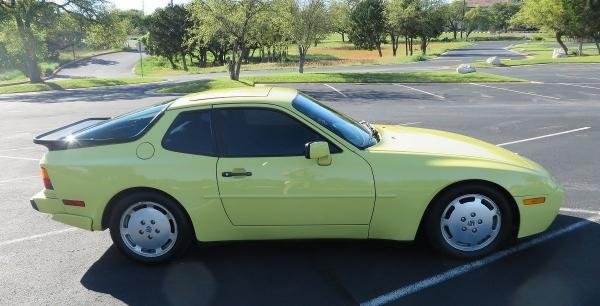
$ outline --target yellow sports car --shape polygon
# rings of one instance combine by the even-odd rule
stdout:
[[[459,258],[472,258],[488,254],[517,238],[543,232],[555,218],[563,199],[563,191],[547,171],[534,162],[502,148],[468,137],[442,131],[358,122],[292,89],[257,87],[258,88],[208,92],[153,106],[114,118],[89,118],[36,137],[33,141],[50,149],[40,161],[44,189],[32,198],[31,204],[37,211],[52,214],[54,220],[88,230],[109,229],[114,243],[126,256],[142,262],[160,262],[182,254],[192,241],[317,238],[334,238],[412,240],[420,233],[439,251]]]

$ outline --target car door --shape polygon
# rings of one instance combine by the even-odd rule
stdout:
[[[372,214],[375,196],[373,177],[369,164],[360,156],[348,149],[334,143],[307,125],[306,121],[282,108],[267,104],[260,106],[255,104],[244,106],[214,107],[213,112],[213,120],[220,156],[217,163],[217,179],[221,201],[233,225],[353,225],[368,224]],[[314,141],[329,141],[333,160],[332,164],[327,166],[319,166],[316,161],[305,158],[304,151],[306,143]]]

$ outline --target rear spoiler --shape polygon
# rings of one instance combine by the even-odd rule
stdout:
[[[69,135],[87,128],[93,126],[110,119],[111,118],[88,118],[64,126],[50,131],[37,136],[33,139],[33,143],[42,145],[46,147],[50,150],[58,150],[65,149],[69,147],[69,142],[65,140]]]

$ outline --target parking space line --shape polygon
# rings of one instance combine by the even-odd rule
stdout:
[[[10,179],[4,180],[0,180],[0,184],[14,182],[14,181],[30,179],[35,178],[39,178],[39,176],[29,176],[25,177],[22,177]]]
[[[595,87],[583,85],[574,84],[570,83],[556,83],[560,85],[571,86],[583,88],[592,89],[599,89],[600,91],[600,87]]]
[[[561,210],[559,211],[567,212],[578,213],[593,214],[600,215],[600,211],[590,210],[584,209],[570,208],[564,207],[559,209]]]
[[[20,157],[8,156],[4,156],[0,155],[0,158],[12,159],[23,160],[38,161],[41,159],[39,158],[32,158]]]
[[[423,123],[421,122],[410,122],[406,123],[404,123],[398,124],[402,126],[416,125]]]
[[[21,242],[26,241],[32,240],[45,237],[61,234],[66,232],[70,232],[76,230],[76,228],[65,228],[67,229],[58,230],[44,233],[25,237],[10,240],[6,241],[0,242],[0,247],[1,247]]]
[[[344,97],[347,97],[347,95],[346,95],[337,89],[332,86],[327,84],[322,84],[327,87],[328,87]]]
[[[406,88],[411,90],[419,92],[436,97],[440,99],[445,99],[445,97],[438,95],[422,90],[412,87],[400,84],[394,83],[393,85],[400,87]]]
[[[477,86],[490,88],[500,90],[516,93],[527,95],[535,96],[540,97],[557,100],[560,100],[560,98],[556,97],[542,95],[530,92],[525,92],[509,89],[505,88],[486,85],[475,83],[468,83],[471,85]]]
[[[557,136],[581,131],[590,129],[592,127],[584,127],[576,129],[561,132],[544,135],[525,139],[519,140],[498,144],[496,145],[499,146],[503,146],[510,145],[518,143],[526,142],[545,138]]]
[[[600,222],[600,215],[596,215],[572,224],[568,226],[536,237],[508,249],[503,250],[476,261],[465,264],[435,275],[384,294],[364,302],[359,305],[364,306],[375,306],[382,305],[396,301],[404,297],[455,278],[493,263],[508,256],[528,249],[542,243],[574,231],[587,225]]]

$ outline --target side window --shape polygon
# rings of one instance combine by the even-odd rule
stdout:
[[[228,109],[213,109],[216,126],[216,133],[220,138],[222,146],[222,155],[226,157],[252,157],[275,156],[303,156],[306,143],[314,141],[326,141],[323,137],[301,122],[282,112],[264,108],[226,108]],[[342,152],[340,149],[331,144],[332,153]]]
[[[162,144],[165,149],[172,151],[183,153],[214,156],[215,155],[215,147],[211,127],[211,119],[210,110],[203,110],[199,111],[193,111],[183,112],[178,115],[170,126],[163,139]]]

